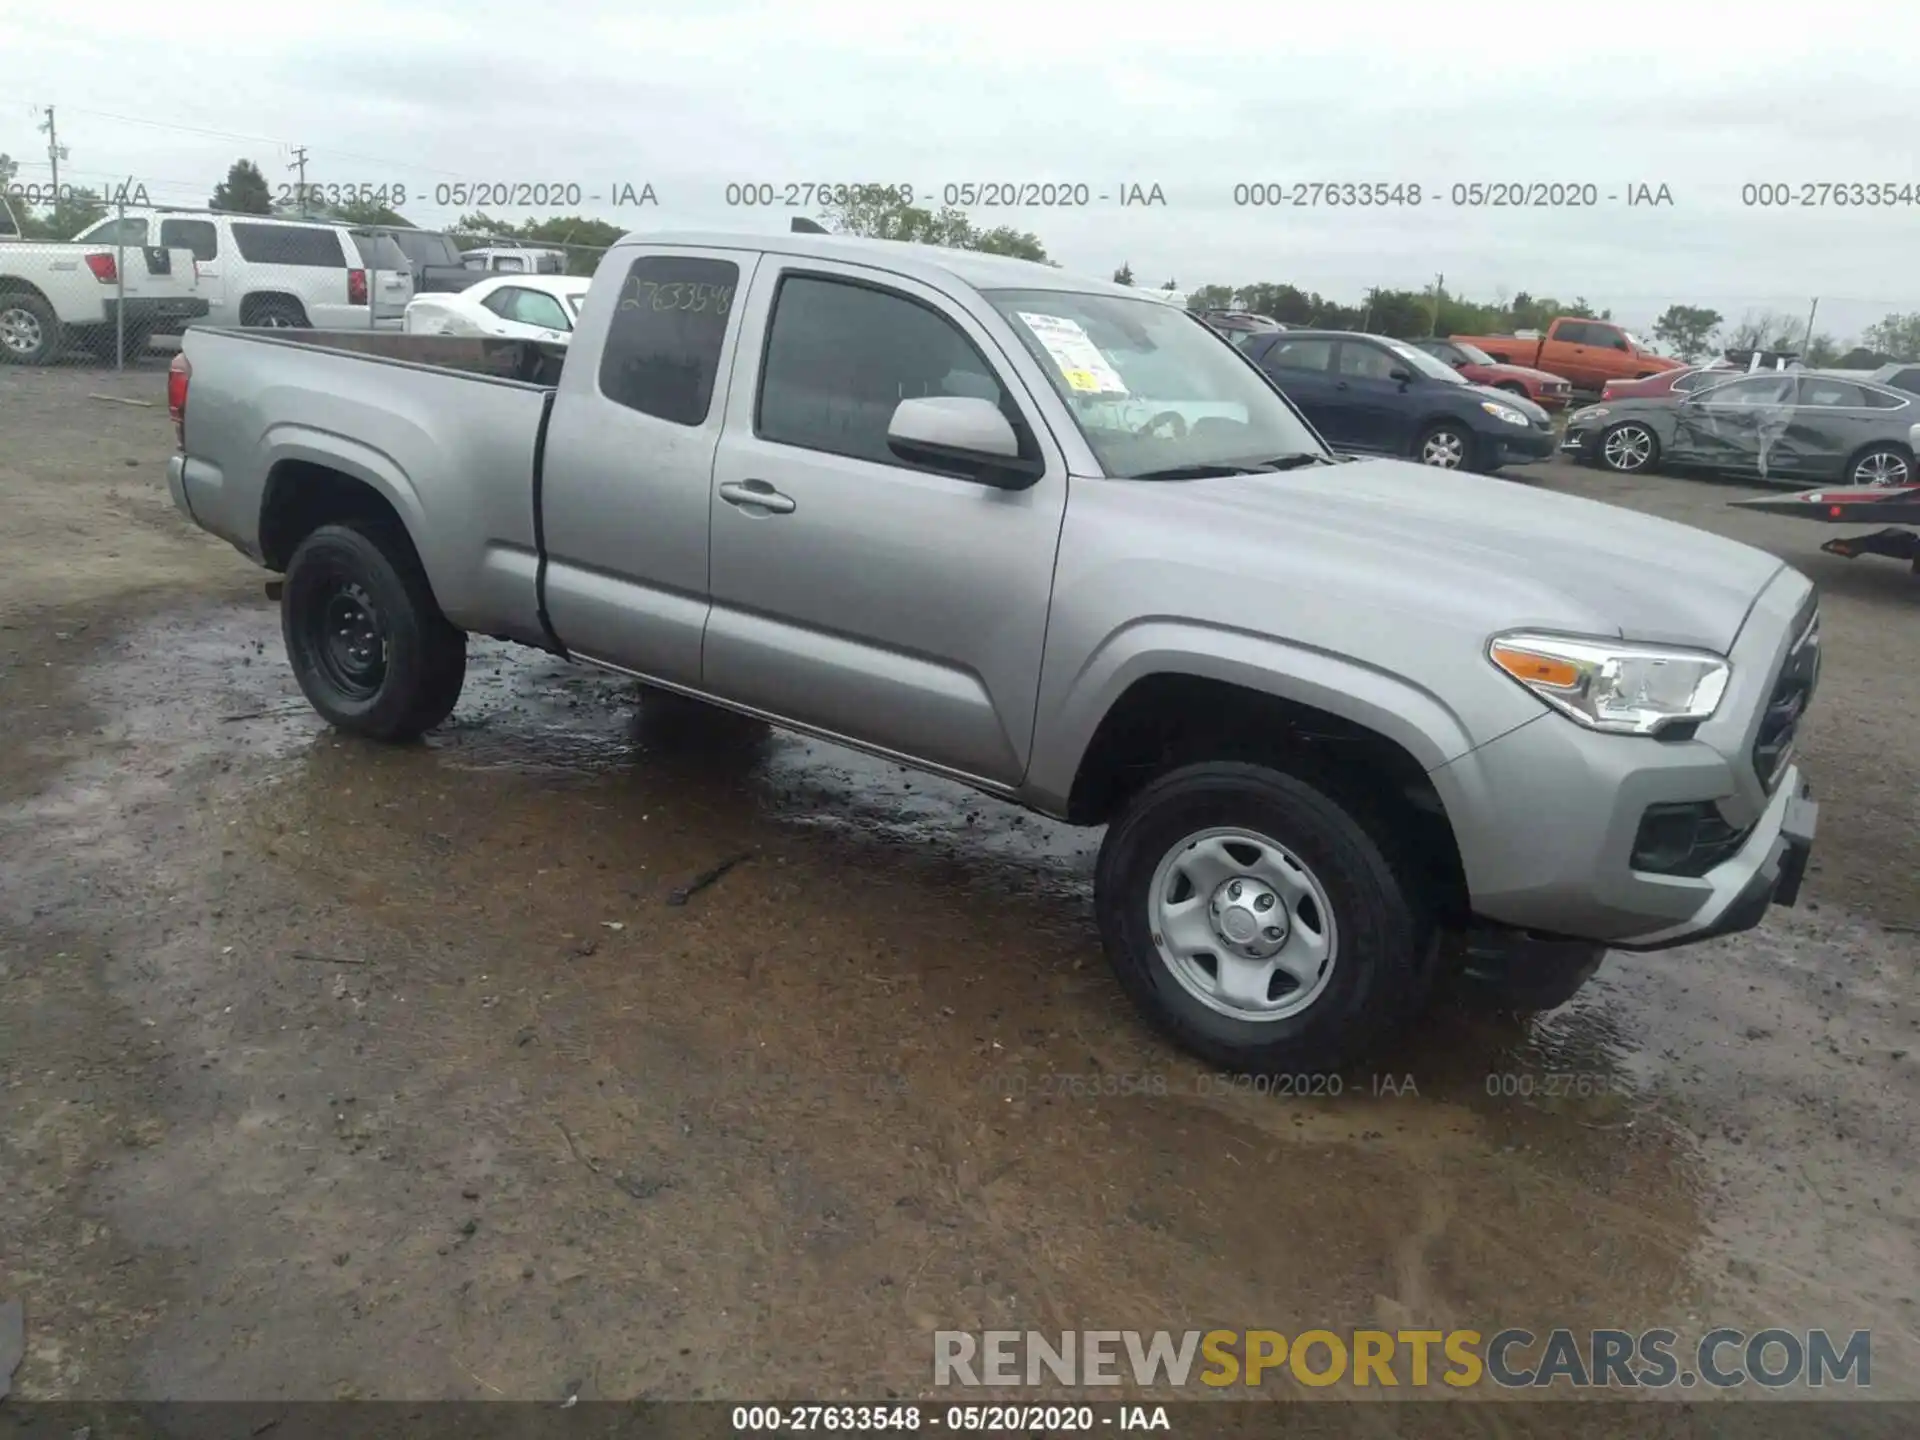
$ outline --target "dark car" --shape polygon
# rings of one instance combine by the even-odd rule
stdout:
[[[1240,347],[1305,415],[1333,449],[1349,453],[1400,456],[1438,467],[1489,472],[1505,464],[1540,461],[1554,453],[1555,440],[1548,412],[1520,396],[1468,382],[1450,366],[1404,341],[1348,331],[1291,330],[1256,337]]]
[[[1635,473],[1662,465],[1732,472],[1785,483],[1843,481],[1864,486],[1907,485],[1916,471],[1908,430],[1920,417],[1920,397],[1877,384],[1804,370],[1743,375],[1686,394],[1613,400],[1579,410],[1569,417],[1562,449],[1585,461],[1622,473]]]
[[[458,248],[450,237],[439,232],[394,227],[386,232],[405,256],[414,278],[415,294],[458,292],[489,276],[485,272],[466,267]]]

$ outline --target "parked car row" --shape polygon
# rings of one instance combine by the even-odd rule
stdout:
[[[396,327],[413,292],[411,263],[386,232],[331,223],[285,220],[273,217],[156,208],[127,211],[86,228],[77,239],[94,244],[176,248],[188,250],[209,325],[277,328],[363,328],[384,320]]]
[[[1843,481],[1871,488],[1912,484],[1916,464],[1909,431],[1920,415],[1920,396],[1895,387],[1812,370],[1743,374],[1706,370],[1691,373],[1706,378],[1690,389],[1616,398],[1570,414],[1560,449],[1577,459],[1628,475],[1666,466],[1708,469],[1782,483]]]

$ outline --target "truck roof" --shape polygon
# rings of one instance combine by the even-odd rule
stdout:
[[[634,232],[622,237],[621,246],[642,244],[727,249],[747,249],[774,254],[810,256],[852,264],[878,265],[924,282],[955,278],[976,289],[1043,289],[1141,299],[1142,290],[1076,274],[1050,265],[981,252],[952,249],[917,243],[838,235],[691,231],[687,232]]]

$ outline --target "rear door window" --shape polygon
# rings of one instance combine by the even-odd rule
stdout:
[[[218,228],[213,222],[205,220],[183,219],[168,219],[161,222],[159,244],[166,248],[187,248],[191,250],[196,261],[207,262],[215,260],[218,254]]]
[[[698,427],[707,420],[730,315],[741,273],[733,262],[690,256],[643,256],[633,261],[624,280],[602,352],[599,379],[602,394],[616,403],[680,425]]]
[[[1275,343],[1265,352],[1261,362],[1264,368],[1297,371],[1324,372],[1330,369],[1334,342],[1328,339],[1294,338],[1283,334],[1275,338]]]

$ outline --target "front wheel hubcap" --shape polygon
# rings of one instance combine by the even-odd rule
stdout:
[[[1853,480],[1870,488],[1896,487],[1908,484],[1911,467],[1903,456],[1890,452],[1876,452],[1864,457],[1854,469]]]
[[[1442,468],[1459,468],[1465,457],[1465,443],[1460,435],[1454,432],[1440,431],[1428,437],[1422,445],[1421,463]]]
[[[1619,429],[1609,434],[1604,443],[1603,454],[1608,465],[1616,470],[1629,471],[1642,468],[1650,458],[1652,443],[1650,434],[1636,425]]]
[[[1168,971],[1186,992],[1215,1012],[1240,1020],[1267,1022],[1298,1014],[1320,998],[1337,959],[1337,935],[1331,902],[1321,881],[1295,854],[1269,837],[1241,828],[1216,828],[1191,835],[1171,848],[1155,870],[1148,897],[1148,922],[1155,947]]]

